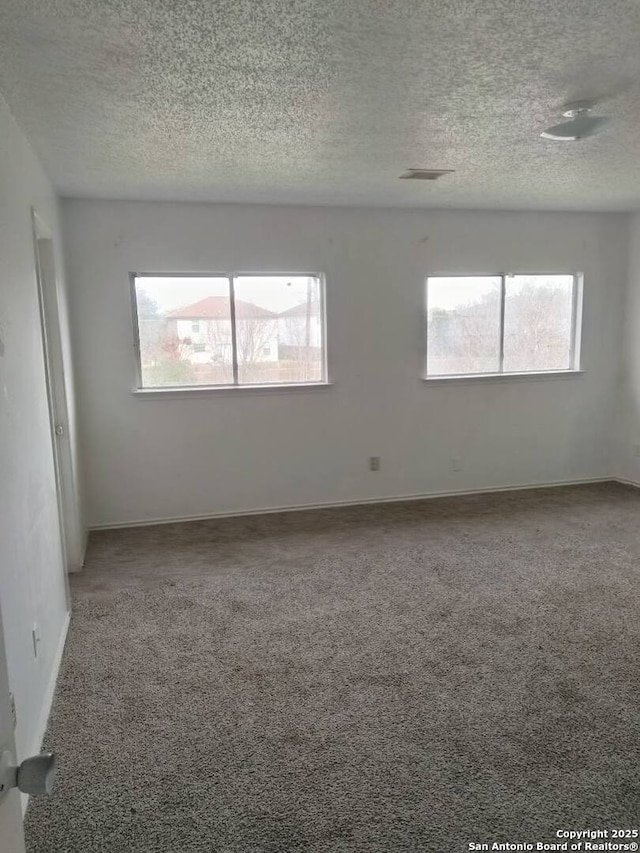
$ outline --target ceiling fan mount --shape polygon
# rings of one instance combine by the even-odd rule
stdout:
[[[572,102],[564,106],[562,114],[564,117],[571,118],[575,118],[581,115],[587,114],[593,111],[595,105],[595,101],[584,100]]]
[[[562,116],[570,120],[548,128],[540,134],[542,138],[560,141],[575,141],[593,136],[604,130],[611,120],[605,116],[590,116],[596,103],[587,99],[566,104],[562,110]]]

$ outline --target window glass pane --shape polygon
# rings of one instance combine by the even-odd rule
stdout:
[[[235,276],[234,283],[239,384],[269,384],[323,381],[323,320],[320,281],[316,276],[256,276]]]
[[[233,383],[233,371],[229,282],[226,277],[162,277],[140,276],[135,278],[135,287],[139,332],[142,388],[175,386],[220,385]]]
[[[500,302],[501,278],[497,276],[466,276],[462,277],[432,277],[428,279],[427,300],[428,330],[427,375],[441,375],[492,373],[500,370]]]
[[[504,371],[536,371],[569,369],[571,365],[572,300],[574,278],[570,275],[515,275],[506,277]]]

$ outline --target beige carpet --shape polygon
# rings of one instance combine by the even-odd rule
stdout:
[[[448,853],[468,850],[471,841],[553,841],[557,829],[634,827],[640,819],[640,492],[610,484],[103,532],[92,535],[86,572],[73,580],[74,617],[46,745],[58,753],[62,768],[54,797],[31,801],[26,822],[29,853],[273,851],[430,851]]]

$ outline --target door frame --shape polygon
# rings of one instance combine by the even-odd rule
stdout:
[[[62,562],[64,569],[67,606],[71,607],[68,574],[72,568],[69,563],[69,556],[77,546],[78,534],[77,502],[69,433],[69,419],[64,367],[54,247],[52,232],[33,207],[31,212],[39,309],[44,360],[45,378],[56,491]]]

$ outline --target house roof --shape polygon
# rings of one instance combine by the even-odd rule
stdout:
[[[280,317],[305,317],[308,311],[311,316],[318,316],[320,313],[320,304],[317,300],[310,303],[305,301],[294,306],[280,313]]]
[[[174,310],[165,315],[170,319],[186,319],[190,320],[211,319],[230,319],[230,309],[229,298],[222,296],[210,296],[191,304]],[[277,314],[254,304],[236,299],[235,304],[236,316],[241,318],[272,319],[276,318]]]

